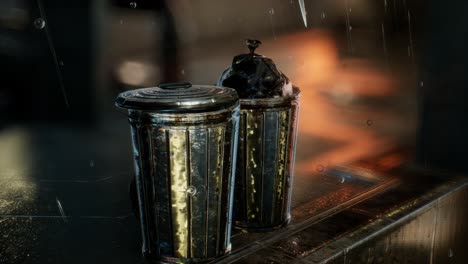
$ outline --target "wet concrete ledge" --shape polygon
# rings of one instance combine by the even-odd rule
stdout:
[[[274,236],[253,234],[244,234],[256,238],[223,259],[219,259],[216,263],[464,263],[468,257],[465,244],[468,240],[468,228],[465,224],[468,220],[468,179],[462,176],[446,175],[424,170],[399,167],[379,172],[374,165],[378,159],[353,165],[354,168],[361,166],[374,172],[385,174],[387,180],[362,194],[361,200],[355,198],[355,203],[351,199],[330,210],[325,211],[295,223],[281,232],[277,232]]]

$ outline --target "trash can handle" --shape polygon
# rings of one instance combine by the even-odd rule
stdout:
[[[182,89],[186,89],[191,87],[193,85],[189,82],[178,82],[174,83],[161,83],[159,84],[159,88],[164,89],[176,89],[174,90]]]

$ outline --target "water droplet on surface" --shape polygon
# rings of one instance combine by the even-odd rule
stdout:
[[[94,160],[91,160],[89,163],[89,165],[90,167],[94,167],[95,165]]]
[[[274,12],[274,8],[271,8],[269,11],[270,16],[271,15],[274,15],[275,11]]]
[[[366,121],[366,123],[368,126],[372,126],[373,125],[373,121],[369,119],[369,120]]]
[[[135,2],[131,2],[130,5],[131,8],[136,8],[137,7],[137,3]]]
[[[44,19],[42,18],[39,18],[35,19],[33,23],[35,28],[38,29],[43,29],[45,27],[46,23]]]
[[[324,166],[320,164],[321,165],[317,165],[316,170],[321,173],[322,172],[324,171]]]

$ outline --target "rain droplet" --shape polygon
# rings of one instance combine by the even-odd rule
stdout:
[[[95,165],[94,160],[91,160],[89,163],[89,165],[90,167],[94,167]]]
[[[450,247],[448,254],[448,257],[451,258],[453,257],[453,251]]]
[[[185,75],[185,70],[183,68],[181,71],[182,76],[183,75]]]
[[[368,126],[372,126],[373,125],[373,121],[369,119],[369,121],[368,119],[366,123]]]
[[[350,7],[348,10],[349,14],[352,10]]]
[[[424,82],[422,81],[420,81],[420,86],[423,87],[424,86]]]
[[[137,7],[137,3],[135,2],[131,2],[130,5],[131,8],[136,8]]]
[[[326,18],[326,14],[322,11],[321,16],[322,19],[325,19]]]
[[[275,11],[274,12],[274,8],[271,8],[269,11],[270,16],[271,15],[274,15]]]
[[[121,19],[120,22],[121,25],[125,22]]]
[[[324,171],[324,166],[320,164],[318,166],[317,164],[316,170],[321,173]]]
[[[351,25],[350,24],[349,29],[351,31],[353,29]]]
[[[39,18],[35,19],[33,23],[35,28],[38,29],[43,29],[45,27],[46,23],[44,19],[42,18]]]

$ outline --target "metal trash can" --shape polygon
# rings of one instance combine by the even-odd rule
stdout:
[[[174,83],[152,88],[139,89],[122,93],[116,99],[116,106],[128,109],[133,144],[140,224],[142,235],[142,250],[146,260],[158,262],[193,263],[210,261],[230,251],[231,246],[230,241],[233,195],[234,173],[235,168],[239,117],[239,103],[237,94],[233,89],[210,86],[191,85],[190,83]]]
[[[235,198],[233,218],[235,226],[246,231],[270,231],[284,226],[290,222],[290,211],[295,155],[300,90],[291,84],[285,75],[278,70],[272,60],[253,52],[262,43],[257,40],[246,40],[250,53],[242,54],[234,57],[232,66],[225,71],[218,82],[218,85],[235,88],[240,97],[241,112],[239,134],[239,143],[236,174]]]
[[[236,175],[236,189],[234,213],[234,225],[249,231],[267,231],[279,228],[289,223],[296,141],[299,100],[299,89],[294,87],[295,95],[291,97],[284,97],[269,99],[241,99],[241,113],[239,133],[240,140],[238,150],[238,155]]]

